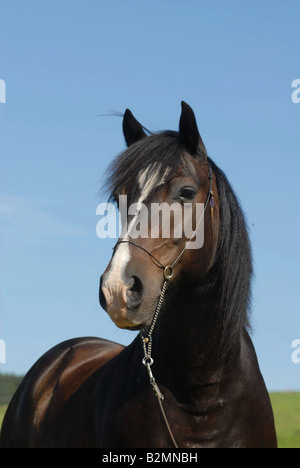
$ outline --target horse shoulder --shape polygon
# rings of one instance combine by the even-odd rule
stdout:
[[[123,350],[124,346],[103,339],[90,337],[72,339],[61,343],[48,351],[37,361],[24,378],[9,406],[3,424],[0,441],[0,446],[26,446],[35,445],[43,428],[44,420],[56,419],[65,404],[84,384],[90,377],[106,363]]]
[[[277,448],[277,442],[273,412],[268,391],[261,372],[255,350],[252,341],[247,332],[245,332],[242,342],[241,355],[241,377],[242,389],[240,397],[240,413],[243,419],[243,424],[247,426],[246,437],[247,435],[247,441],[246,445],[250,448]]]

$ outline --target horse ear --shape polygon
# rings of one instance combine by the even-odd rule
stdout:
[[[123,119],[123,131],[126,142],[128,147],[135,143],[141,139],[147,136],[143,129],[142,125],[137,121],[129,109],[126,109]]]
[[[193,156],[198,155],[207,158],[207,152],[204,144],[201,137],[198,129],[196,120],[195,115],[191,107],[182,100],[182,111],[180,119],[179,129],[180,137],[182,143],[186,150]]]

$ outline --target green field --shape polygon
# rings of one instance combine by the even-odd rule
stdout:
[[[0,427],[1,427],[5,412],[6,408],[6,406],[1,405],[0,408]]]
[[[282,448],[300,448],[300,393],[271,393],[271,399],[275,416],[276,425],[279,447]],[[0,426],[1,426],[6,407],[4,406],[0,406]]]
[[[300,393],[294,393],[271,393],[271,399],[274,412],[278,441],[279,448],[300,448]]]

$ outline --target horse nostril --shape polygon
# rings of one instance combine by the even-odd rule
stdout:
[[[131,285],[127,291],[127,295],[128,307],[131,308],[135,308],[139,307],[141,303],[143,298],[143,294],[144,290],[143,285],[141,281],[138,277],[134,276],[131,279]]]
[[[100,304],[105,311],[107,310],[107,304],[102,288],[103,281],[103,277],[102,275],[100,279],[99,296],[99,300]]]

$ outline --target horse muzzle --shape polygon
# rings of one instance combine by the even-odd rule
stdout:
[[[140,278],[136,276],[129,278],[124,281],[105,274],[101,278],[100,283],[99,298],[101,306],[105,310],[116,325],[120,328],[129,328],[131,329],[140,327],[140,321],[138,317],[138,311],[144,299],[144,287]]]

